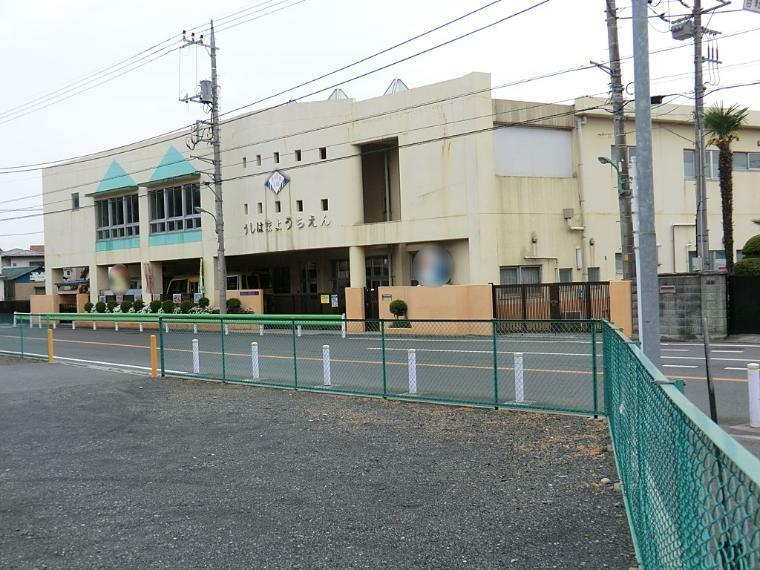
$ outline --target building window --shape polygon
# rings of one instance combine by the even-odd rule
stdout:
[[[302,154],[300,148],[299,150],[295,150],[295,161],[300,162],[302,158]]]
[[[276,213],[280,213],[281,211],[281,203],[278,199],[278,201],[275,201],[275,211]]]
[[[139,210],[137,194],[99,200],[95,201],[96,221],[96,240],[102,240],[139,236]]]
[[[242,164],[243,168],[246,168],[247,166],[247,159],[248,158],[244,157],[242,159]]]
[[[559,268],[559,282],[564,283],[569,283],[573,282],[573,272],[572,268]]]
[[[320,147],[319,150],[320,159],[324,161],[327,157],[327,148],[325,147]]]
[[[262,164],[262,158],[260,154],[257,154],[256,157],[256,164],[257,166],[261,166]]]
[[[150,233],[163,233],[176,232],[197,229],[201,228],[201,214],[195,210],[201,206],[199,183],[196,182],[162,189],[149,192],[150,222]]]
[[[274,152],[274,162],[275,164],[279,164],[280,160],[280,153],[278,152]]]
[[[333,260],[332,283],[332,292],[340,292],[350,285],[350,277],[349,262],[347,259]]]
[[[596,282],[600,281],[600,268],[598,267],[589,267],[588,270],[588,281],[591,282]]]
[[[78,210],[80,207],[80,203],[79,194],[78,192],[76,193],[72,193],[71,196],[72,210]]]
[[[257,210],[258,214],[262,214],[263,212],[263,204],[264,203],[261,202],[257,203]]]
[[[321,210],[324,211],[328,211],[329,207],[329,204],[328,199],[323,199],[325,198],[321,199]]]
[[[719,177],[719,152],[716,150],[710,150],[705,152],[705,168],[706,178],[712,180],[717,180]],[[694,149],[684,149],[683,153],[684,167],[684,177],[687,179],[695,179],[695,153]]]
[[[760,153],[756,152],[733,152],[733,169],[736,171],[760,170]]]
[[[244,214],[247,216],[249,212],[249,208],[247,203],[245,203],[244,206]]]
[[[500,284],[504,285],[523,284],[536,284],[541,283],[541,277],[540,266],[506,266],[500,268]]]
[[[713,271],[725,271],[726,267],[726,259],[724,250],[710,250],[710,255]],[[689,271],[693,272],[698,270],[696,262],[697,255],[696,251],[690,251],[688,255],[688,261]]]
[[[296,210],[299,212],[303,212],[303,200],[296,200]]]
[[[623,268],[623,264],[622,253],[615,253],[615,270],[616,276],[621,277],[624,273]]]

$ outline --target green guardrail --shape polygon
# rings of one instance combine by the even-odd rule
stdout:
[[[682,394],[676,382],[669,381],[638,348],[606,322],[603,333],[605,403],[618,470],[622,483],[631,532],[640,566],[649,569],[664,568],[748,570],[760,567],[760,461],[711,420]]]
[[[339,325],[344,319],[344,315],[330,314],[321,315],[307,314],[279,314],[275,315],[267,314],[175,314],[151,313],[14,313],[14,321],[18,323],[40,322],[45,323],[56,321],[74,321],[141,322],[146,323],[163,321],[172,322],[217,322],[223,320],[227,322],[245,322],[259,324],[268,324],[289,325],[294,321],[298,324],[314,323]]]

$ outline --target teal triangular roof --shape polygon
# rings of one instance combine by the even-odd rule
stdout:
[[[119,189],[136,187],[137,185],[116,160],[112,161],[112,162],[103,178],[100,182],[95,193],[111,191]]]
[[[153,183],[171,179],[199,174],[195,167],[178,151],[171,145],[166,152],[158,166],[151,176],[148,182]]]

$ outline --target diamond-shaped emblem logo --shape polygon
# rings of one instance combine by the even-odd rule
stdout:
[[[272,191],[277,195],[282,191],[289,182],[289,178],[284,174],[279,171],[274,171],[265,182],[265,186]]]

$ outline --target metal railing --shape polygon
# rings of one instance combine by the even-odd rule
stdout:
[[[51,315],[17,315],[15,325],[0,326],[0,352],[47,358],[46,347],[55,345],[55,358],[151,369],[149,336],[156,337],[160,374],[263,386],[453,404],[607,415],[631,531],[640,563],[643,568],[710,568],[747,569],[760,567],[760,462],[700,411],[648,361],[637,346],[604,321],[521,321],[391,320],[359,321],[340,318],[284,318],[280,316],[209,316],[198,320],[179,315],[157,316],[149,322],[133,320],[133,316],[84,317],[65,325]]]

